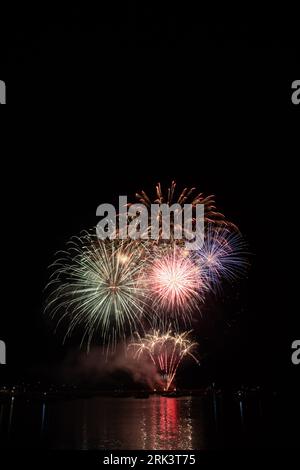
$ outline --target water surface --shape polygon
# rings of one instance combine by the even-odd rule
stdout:
[[[52,449],[140,449],[168,450],[177,449],[193,450],[244,447],[272,447],[290,445],[297,439],[289,425],[288,406],[284,411],[273,398],[265,401],[259,398],[241,400],[217,396],[171,398],[154,395],[144,399],[100,396],[88,399],[71,400],[52,403],[39,403],[24,402],[16,398],[5,404],[0,404],[1,447],[47,448]]]

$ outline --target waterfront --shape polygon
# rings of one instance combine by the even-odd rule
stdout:
[[[0,419],[1,447],[16,448],[27,448],[99,450],[108,449],[148,449],[166,450],[183,449],[187,450],[200,449],[293,447],[299,439],[289,424],[293,413],[296,430],[297,411],[292,401],[286,403],[279,397],[272,394],[268,397],[229,395],[222,393],[213,393],[202,396],[185,396],[173,398],[152,394],[148,399],[129,397],[96,396],[88,398],[52,401],[25,401],[15,396],[0,405]]]

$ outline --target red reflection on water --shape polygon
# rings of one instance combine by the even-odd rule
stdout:
[[[160,420],[159,424],[160,432],[160,437],[161,441],[167,441],[169,442],[171,438],[176,436],[178,429],[179,401],[173,398],[160,397]]]

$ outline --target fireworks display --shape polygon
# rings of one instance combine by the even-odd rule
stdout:
[[[147,207],[150,207],[152,203],[161,204],[165,203],[170,206],[174,203],[178,203],[183,208],[188,201],[194,207],[199,204],[203,204],[205,209],[205,221],[208,223],[212,222],[216,224],[220,223],[223,224],[230,224],[225,219],[224,215],[216,210],[216,207],[213,195],[206,196],[202,193],[194,194],[197,188],[184,188],[176,198],[176,182],[172,181],[171,185],[168,189],[165,196],[160,183],[157,184],[155,193],[157,193],[153,202],[144,190],[140,193],[136,193],[136,199]]]
[[[194,189],[184,189],[176,199],[175,194],[176,185],[174,181],[164,197],[160,184],[157,185],[155,203],[171,205],[175,200],[182,208],[188,200],[194,206],[204,204],[204,232],[203,245],[195,250],[187,250],[183,241],[171,236],[168,242],[160,237],[155,240],[129,239],[99,240],[95,232],[85,232],[81,237],[73,237],[69,242],[65,251],[59,253],[51,268],[52,272],[47,288],[48,294],[45,311],[55,323],[56,329],[64,331],[64,340],[77,332],[81,335],[81,346],[86,343],[89,350],[92,341],[106,346],[107,350],[114,349],[117,343],[122,341],[134,348],[135,360],[141,360],[147,356],[151,359],[165,382],[165,390],[169,389],[174,380],[178,366],[184,358],[189,356],[197,361],[193,352],[198,344],[189,340],[189,333],[185,330],[190,327],[204,305],[209,291],[213,293],[220,292],[223,279],[232,282],[244,275],[248,267],[248,256],[246,244],[236,226],[227,220],[216,208],[213,195],[205,197],[202,193],[193,196]],[[153,203],[144,191],[136,195],[139,202],[148,207]],[[134,335],[139,339],[133,342]]]
[[[230,230],[226,227],[216,227],[212,225],[207,225],[205,233],[204,242],[202,248],[193,252],[193,257],[196,263],[202,267],[202,275],[207,279],[207,284],[211,290],[215,292],[219,290],[223,279],[232,282],[245,274],[249,266],[247,245],[239,232],[235,230]]]
[[[173,383],[177,370],[184,357],[191,357],[195,362],[200,363],[194,354],[197,343],[193,342],[189,339],[190,332],[174,333],[169,329],[166,333],[162,333],[159,331],[153,331],[153,333],[149,333],[142,337],[138,335],[137,341],[130,344],[128,348],[133,348],[136,358],[140,360],[146,356],[152,360],[164,384],[164,390],[168,391]]]
[[[50,291],[46,309],[53,318],[57,318],[57,326],[66,322],[67,326],[66,339],[78,326],[83,330],[82,344],[86,339],[89,345],[94,335],[101,335],[103,342],[108,345],[115,345],[118,339],[125,339],[127,332],[131,333],[140,327],[142,318],[145,312],[144,294],[142,284],[138,282],[143,264],[143,250],[133,242],[109,241],[98,240],[96,236],[86,232],[81,238],[73,238],[69,243],[67,251],[61,253],[53,265],[54,271],[47,287]]]
[[[144,190],[136,194],[136,198],[139,203],[149,209],[149,216],[148,227],[144,233],[150,233],[154,225],[158,225],[157,234],[158,243],[165,239],[164,233],[168,233],[175,243],[176,237],[176,232],[183,233],[183,237],[189,240],[192,238],[196,228],[196,222],[214,223],[215,225],[235,227],[231,222],[227,221],[222,213],[217,211],[213,194],[205,197],[203,193],[195,194],[196,188],[184,188],[176,197],[176,184],[173,180],[165,195],[159,182],[155,189],[155,196],[153,202]],[[158,211],[154,221],[151,211],[152,205],[166,205],[174,211],[174,217],[170,218],[165,217],[162,209]],[[204,207],[203,215],[197,214],[196,208],[201,205]],[[187,205],[191,206],[191,213],[187,216]],[[130,216],[128,222],[133,222]],[[134,203],[129,203],[129,208]],[[183,218],[185,222],[183,225]]]
[[[154,248],[146,270],[146,280],[148,288],[151,292],[152,306],[155,311],[161,313],[157,316],[163,322],[164,326],[169,323],[170,318],[188,323],[193,312],[199,310],[199,305],[204,301],[204,297],[207,287],[201,271],[201,265],[195,262],[183,248],[173,244],[169,247],[159,246]]]

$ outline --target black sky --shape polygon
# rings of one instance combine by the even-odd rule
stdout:
[[[12,101],[25,100],[34,109],[36,104],[44,106],[8,134],[13,156],[2,163],[3,186],[5,283],[0,327],[1,339],[7,340],[9,364],[23,369],[37,362],[55,361],[65,353],[45,326],[41,313],[43,304],[43,288],[47,279],[47,268],[55,251],[62,248],[68,237],[96,224],[95,209],[101,202],[114,202],[119,194],[133,195],[140,188],[151,192],[159,180],[166,186],[175,178],[179,187],[191,185],[208,194],[215,194],[218,207],[241,228],[253,254],[249,279],[240,285],[241,297],[238,307],[230,297],[224,308],[225,316],[235,309],[244,311],[228,332],[220,322],[219,332],[209,345],[211,359],[207,367],[221,375],[242,376],[246,380],[259,380],[265,376],[283,383],[286,378],[296,380],[296,372],[290,362],[290,344],[299,334],[296,309],[290,305],[294,290],[289,262],[293,260],[297,243],[295,200],[298,170],[295,160],[297,154],[296,125],[299,114],[290,102],[290,86],[295,76],[287,78],[267,66],[277,61],[282,65],[293,55],[292,27],[289,35],[280,34],[281,27],[258,22],[238,23],[181,22],[166,12],[159,21],[151,9],[130,13],[124,24],[121,13],[113,21],[107,20],[109,12],[83,9],[77,5],[58,14],[35,11],[33,22],[16,22],[9,36],[10,64],[6,73]],[[59,102],[64,110],[45,108]]]

